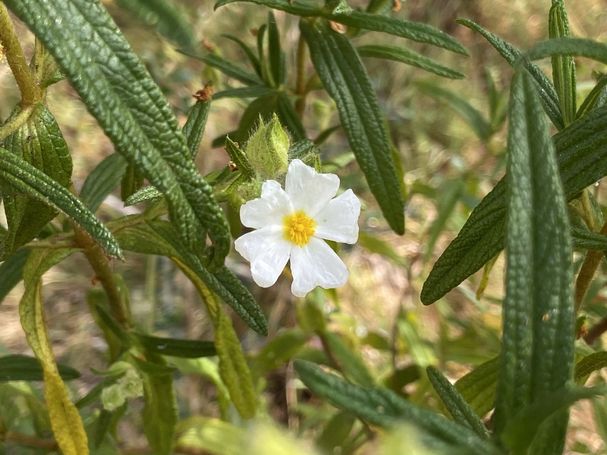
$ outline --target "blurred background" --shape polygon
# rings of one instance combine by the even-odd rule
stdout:
[[[549,1],[402,0],[397,16],[433,25],[456,37],[469,51],[468,58],[399,39],[404,45],[465,74],[462,80],[443,79],[407,65],[368,58],[364,60],[376,90],[403,165],[407,194],[405,236],[397,236],[390,231],[366,186],[341,131],[334,132],[320,147],[324,169],[340,174],[343,188],[352,188],[364,200],[359,244],[341,250],[351,274],[348,286],[331,293],[318,292],[311,296],[324,313],[327,323],[358,351],[374,377],[425,406],[438,407],[421,369],[435,364],[453,380],[498,354],[504,259],[500,257],[489,274],[477,273],[431,307],[424,307],[419,300],[420,289],[434,262],[464,223],[472,209],[503,175],[505,167],[505,115],[512,69],[482,37],[457,23],[456,18],[469,18],[523,50],[546,38]],[[125,263],[114,262],[115,270],[123,275],[130,287],[134,315],[141,327],[160,336],[210,339],[211,326],[193,286],[167,259],[129,255]],[[80,393],[89,390],[93,379],[91,369],[105,369],[104,342],[87,309],[84,297],[94,275],[83,258],[76,254],[46,275],[44,292],[50,333],[57,358],[83,372],[83,378],[71,383]],[[240,86],[238,82],[180,52],[151,26],[121,7],[120,2],[105,1],[106,6],[171,103],[181,123],[193,101],[192,94],[211,81],[216,91]],[[200,53],[213,52],[244,66],[242,51],[222,34],[232,34],[254,47],[256,31],[267,19],[267,9],[253,5],[235,4],[214,11],[210,0],[178,1],[200,44]],[[48,102],[71,149],[74,165],[73,185],[78,190],[91,169],[114,150],[111,144],[65,80],[49,88]],[[288,362],[265,367],[259,386],[269,415],[304,438],[318,437],[330,407],[293,393],[299,386]],[[253,358],[276,336],[303,323],[297,312],[302,303],[291,297],[287,276],[271,289],[261,290],[248,279],[248,267],[235,252],[227,264],[247,281],[270,319],[270,337],[263,340],[234,319],[245,350]],[[222,147],[212,147],[213,139],[236,129],[249,100],[221,99],[213,103],[197,164],[203,174],[223,167],[229,159]],[[604,403],[581,402],[574,407],[569,447],[570,453],[606,453],[607,412]],[[182,373],[177,384],[181,415],[217,415],[217,391],[210,381],[198,375]],[[566,1],[573,36],[606,41],[607,4],[600,0]],[[0,305],[0,353],[30,353],[20,326],[17,306],[23,289],[18,285]],[[310,139],[338,122],[332,100],[318,90],[309,96],[303,122]],[[296,18],[276,11],[291,86],[295,83],[294,64],[299,32]],[[0,119],[5,119],[20,98],[7,65],[0,61]],[[586,308],[590,319],[606,316],[604,285],[607,275],[602,269],[587,297]],[[578,58],[578,105],[593,85],[601,65]],[[141,407],[134,406],[122,425],[133,446],[145,444],[137,420]],[[107,200],[98,216],[108,220],[139,209],[124,208],[118,193]],[[356,44],[395,44],[393,37],[368,32],[356,38]],[[31,51],[34,38],[19,24],[26,50]],[[550,75],[550,62],[546,59],[539,64]],[[312,338],[303,349],[313,349],[318,342]],[[351,6],[365,6],[367,2],[351,1]],[[598,187],[599,201],[604,190]]]

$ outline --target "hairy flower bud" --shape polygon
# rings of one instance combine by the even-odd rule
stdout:
[[[251,165],[259,177],[263,179],[275,178],[286,173],[288,165],[288,152],[290,144],[289,136],[282,127],[276,114],[266,125],[260,117],[258,128],[251,136],[245,148],[245,153]]]

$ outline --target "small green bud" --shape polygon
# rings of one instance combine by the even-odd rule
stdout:
[[[257,129],[251,136],[246,146],[245,153],[251,165],[259,176],[263,179],[269,179],[278,177],[286,173],[288,165],[288,152],[290,144],[289,136],[282,127],[275,113],[269,123],[265,125],[261,117]]]
[[[123,405],[126,400],[139,397],[143,395],[143,383],[141,378],[135,369],[131,367],[126,372],[117,382],[103,389],[101,395],[102,404],[105,410],[112,411]]]

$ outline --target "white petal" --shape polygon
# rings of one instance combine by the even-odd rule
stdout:
[[[314,217],[335,195],[339,187],[339,178],[334,174],[319,174],[311,167],[304,164],[301,160],[296,159],[291,161],[287,173],[285,185],[285,190],[292,202],[295,210],[304,210],[307,215]]]
[[[262,287],[268,287],[273,285],[277,280],[284,268],[289,258],[291,248],[291,244],[282,238],[282,229],[274,227],[268,227],[250,232],[236,239],[235,244],[235,248],[245,259],[251,263],[251,269],[252,277],[256,284]]]
[[[317,225],[314,236],[333,241],[352,244],[357,242],[359,229],[358,226],[358,218],[360,214],[361,205],[359,200],[350,189],[339,196],[331,200],[324,209],[319,212],[315,218]]]
[[[303,247],[293,247],[291,253],[291,269],[293,277],[293,281],[291,289],[293,294],[299,297],[303,297],[317,286],[325,288],[334,288],[342,286],[347,282],[348,276],[348,271],[345,265],[333,250],[322,240],[312,237],[307,245]]]
[[[291,203],[287,194],[281,187],[279,183],[273,180],[268,180],[263,183],[261,197],[251,200],[240,207],[240,217],[243,225],[252,228],[261,228],[267,226],[278,225],[282,225],[283,217],[287,214],[292,212]]]

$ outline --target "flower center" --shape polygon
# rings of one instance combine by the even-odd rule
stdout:
[[[316,229],[316,221],[301,211],[297,211],[283,218],[284,235],[285,239],[300,247],[306,245],[314,234]]]

